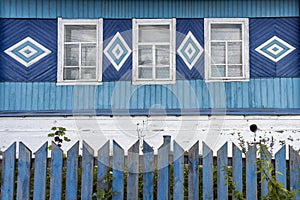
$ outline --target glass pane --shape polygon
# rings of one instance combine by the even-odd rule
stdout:
[[[211,39],[214,40],[242,40],[242,24],[211,24]]]
[[[150,46],[140,45],[138,48],[138,59],[139,65],[152,65],[152,46]]]
[[[170,57],[169,46],[165,46],[159,45],[161,46],[156,46],[156,64],[159,65],[169,65],[170,63]]]
[[[225,77],[226,75],[226,69],[225,65],[212,65],[211,68],[211,77]]]
[[[242,43],[240,42],[236,42],[234,43],[228,43],[228,63],[231,64],[242,64]]]
[[[81,79],[96,79],[96,69],[94,68],[82,68],[81,73]]]
[[[242,77],[243,75],[242,69],[242,65],[229,65],[228,68],[228,76],[231,77]]]
[[[211,63],[214,64],[225,64],[226,48],[225,46],[226,44],[222,42],[212,42],[211,45]]]
[[[139,25],[139,42],[170,42],[170,30],[169,25]]]
[[[168,70],[171,70],[167,67],[162,67],[164,68],[156,68],[156,78],[161,79],[169,79],[170,75],[170,71]]]
[[[65,42],[96,42],[96,25],[65,25]]]
[[[81,65],[84,66],[96,66],[96,44],[82,44],[81,49],[82,47],[81,52]]]
[[[139,68],[138,71],[138,78],[141,79],[152,79],[152,68],[146,68],[142,67],[144,68]]]
[[[78,78],[79,72],[78,74],[79,69],[77,68],[64,68],[64,77],[63,75],[64,80],[77,80]]]
[[[64,65],[67,66],[79,66],[79,45],[75,44],[65,44],[64,53]]]

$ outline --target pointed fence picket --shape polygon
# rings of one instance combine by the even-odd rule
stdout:
[[[68,150],[65,158],[62,150],[52,143],[51,155],[48,159],[48,143],[43,144],[35,153],[33,159],[31,150],[21,141],[18,146],[18,157],[16,157],[16,150],[17,144],[13,143],[2,155],[1,200],[24,199],[53,199],[57,200],[62,199],[70,200],[79,199],[86,200],[106,198],[110,195],[112,199],[143,199],[147,200],[158,199],[190,199],[194,200],[201,199],[230,199],[233,192],[228,186],[228,177],[232,176],[236,191],[243,192],[247,199],[258,199],[258,194],[265,195],[269,192],[267,182],[260,184],[257,175],[257,151],[256,146],[250,146],[245,155],[245,160],[242,156],[242,152],[236,145],[232,143],[232,157],[228,158],[228,149],[229,143],[225,143],[217,152],[217,157],[213,158],[213,150],[202,141],[202,155],[199,154],[199,140],[187,152],[174,140],[172,149],[171,147],[172,142],[170,137],[166,136],[163,143],[159,149],[157,158],[154,154],[154,150],[146,141],[134,143],[128,150],[126,157],[124,149],[115,141],[112,142],[112,156],[110,148],[110,141],[106,142],[97,152],[98,156],[94,158],[94,150],[83,140],[81,149],[78,141]],[[289,146],[289,160],[286,160],[286,146],[283,146],[276,154],[273,162],[269,152],[261,156],[261,163],[274,165],[277,172],[275,177],[289,190],[296,190],[300,188],[299,182],[300,157],[298,152]],[[296,199],[300,199],[300,193],[298,193]],[[78,175],[81,169],[81,176]],[[46,182],[50,179],[50,183]]]

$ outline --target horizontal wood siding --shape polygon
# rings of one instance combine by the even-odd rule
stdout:
[[[298,0],[253,0],[249,1],[233,0],[214,1],[198,0],[191,1],[181,0],[172,1],[164,0],[163,1],[153,0],[138,1],[134,0],[126,0],[122,1],[118,0],[91,0],[87,1],[63,0],[16,0],[12,1],[1,1],[0,17],[5,18],[55,18],[59,17],[68,18],[98,18],[102,17],[107,18],[166,18],[175,17],[190,18],[213,17],[263,17],[286,16],[299,16],[299,4]]]

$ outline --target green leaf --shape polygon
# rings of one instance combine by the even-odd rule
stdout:
[[[51,144],[48,148],[49,151],[50,149],[50,152],[53,148]]]
[[[50,133],[49,132],[48,137],[54,137],[56,135],[54,133]]]
[[[56,130],[57,128],[56,127],[52,127],[51,130]]]

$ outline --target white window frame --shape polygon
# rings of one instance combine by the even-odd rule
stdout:
[[[176,20],[177,19],[174,18],[170,19],[133,19],[133,53],[133,59],[132,80],[132,84],[136,85],[141,84],[175,84],[176,82]],[[139,35],[139,31],[138,29],[139,25],[169,25],[170,27],[170,54],[169,52],[170,58],[170,79],[154,79],[152,76],[152,79],[139,79],[138,76],[138,45],[141,44],[138,39]],[[154,75],[155,71],[155,60],[153,57],[152,69],[154,69],[152,72]],[[153,42],[153,46],[155,45],[159,45],[160,42]],[[151,45],[150,41],[147,45],[149,44]]]
[[[204,21],[204,28],[205,50],[205,81],[207,82],[211,82],[242,81],[249,81],[249,23],[248,18],[205,18]],[[211,40],[211,25],[213,24],[241,24],[242,26],[242,46],[243,50],[242,51],[242,70],[243,76],[239,77],[211,77]],[[226,70],[228,64],[226,60]],[[227,55],[227,51],[226,49],[226,53]]]
[[[101,84],[102,80],[102,66],[103,38],[103,19],[66,19],[58,18],[58,57],[57,80],[57,84],[60,85],[73,85],[77,84],[88,85],[94,85]],[[64,42],[65,36],[64,38],[65,30],[65,25],[96,25],[97,40],[96,43],[96,79],[90,80],[64,80],[63,76],[64,70],[64,46],[65,40]]]

